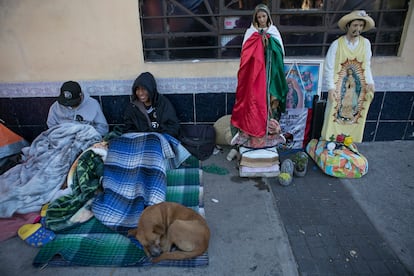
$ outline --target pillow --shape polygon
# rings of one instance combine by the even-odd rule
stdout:
[[[230,123],[231,115],[225,115],[217,120],[214,124],[213,127],[215,128],[216,134],[216,144],[221,145],[230,145],[230,142],[232,138]]]

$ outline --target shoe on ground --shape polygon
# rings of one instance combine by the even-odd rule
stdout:
[[[43,227],[41,223],[36,223],[34,224],[26,224],[22,226],[18,229],[18,236],[24,241],[28,244],[34,247],[40,247],[49,242],[53,240],[56,236],[54,232]]]

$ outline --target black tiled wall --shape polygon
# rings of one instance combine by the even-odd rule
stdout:
[[[412,92],[376,92],[368,113],[363,141],[414,140],[414,116],[413,112],[414,100],[414,91]],[[44,97],[37,98],[0,98],[0,117],[8,127],[29,141],[31,141],[39,134],[46,129],[46,120],[49,108],[56,98]],[[192,123],[203,123],[212,124],[218,119],[226,114],[230,114],[234,104],[235,97],[235,93],[208,93],[190,94],[166,94],[176,109],[178,117],[183,124]],[[104,113],[111,127],[122,123],[122,114],[125,107],[129,102],[129,95],[122,95],[118,96],[94,96],[101,104]],[[326,99],[326,91],[321,97]]]

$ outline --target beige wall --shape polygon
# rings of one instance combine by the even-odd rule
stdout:
[[[1,0],[0,5],[0,82],[43,81],[54,81],[66,79],[120,79],[129,78],[142,67],[142,56],[140,49],[138,21],[138,0],[132,0],[44,0],[40,1],[30,0]]]
[[[374,58],[372,62],[373,74],[379,76],[412,76],[414,72],[414,19],[412,15],[413,11],[413,6],[411,2],[408,15],[406,19],[405,27],[402,42],[402,46],[400,49],[400,57],[384,57]]]
[[[40,1],[30,0],[0,0],[0,82],[19,82],[60,81],[68,79],[85,80],[117,80],[134,78],[138,73],[148,70],[161,77],[205,77],[236,76],[239,61],[201,61],[149,63],[144,63],[142,55],[138,11],[138,0],[44,0]],[[410,18],[405,38],[405,42],[401,52],[401,57],[393,58],[377,58],[373,60],[373,70],[375,75],[388,76],[399,76],[412,75],[414,71],[413,65],[414,22]]]

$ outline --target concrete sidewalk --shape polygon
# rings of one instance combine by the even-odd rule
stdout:
[[[351,193],[353,197],[370,219],[380,234],[386,241],[411,273],[414,274],[414,141],[396,141],[392,142],[380,142],[364,143],[359,146],[360,151],[366,156],[369,161],[369,173],[359,180],[342,179],[343,184]]]
[[[205,213],[211,232],[211,237],[209,249],[209,265],[205,267],[191,268],[167,267],[46,267],[41,270],[31,266],[31,264],[38,250],[27,245],[17,237],[0,243],[0,276],[15,275],[23,276],[36,274],[45,275],[75,275],[79,276],[88,275],[182,275],[297,275],[296,263],[291,252],[288,239],[281,220],[275,207],[273,197],[267,185],[260,179],[239,179],[235,161],[231,162],[226,160],[227,151],[213,156],[201,165],[206,166],[213,164],[218,167],[228,169],[229,173],[225,175],[221,175],[203,172]]]
[[[362,143],[358,146],[360,153],[367,157],[369,164],[369,172],[360,179],[339,179],[325,175],[312,161],[304,178],[295,178],[291,186],[283,187],[269,181],[276,200],[277,208],[289,237],[290,244],[297,263],[299,273],[303,275],[411,275],[414,270],[413,254],[414,246],[414,189],[413,183],[414,141],[397,141],[393,142]],[[281,152],[281,159],[288,158]]]
[[[324,175],[317,167],[310,164],[307,175],[302,178],[295,178],[293,185],[286,187],[280,186],[275,178],[239,178],[236,161],[226,161],[227,149],[203,162],[203,166],[213,165],[230,171],[225,175],[204,172],[204,197],[206,217],[212,232],[209,250],[209,265],[205,267],[191,268],[163,267],[46,267],[42,269],[33,268],[31,263],[38,250],[28,246],[17,237],[0,243],[0,275],[7,275],[98,275],[282,275],[353,275],[357,274],[376,275],[411,275],[414,271],[414,170],[414,141],[408,141],[365,143],[359,145],[360,152],[367,157],[370,166],[368,174],[360,179],[338,179]],[[288,153],[281,153],[281,159],[289,157]],[[377,245],[374,249],[365,245]]]

